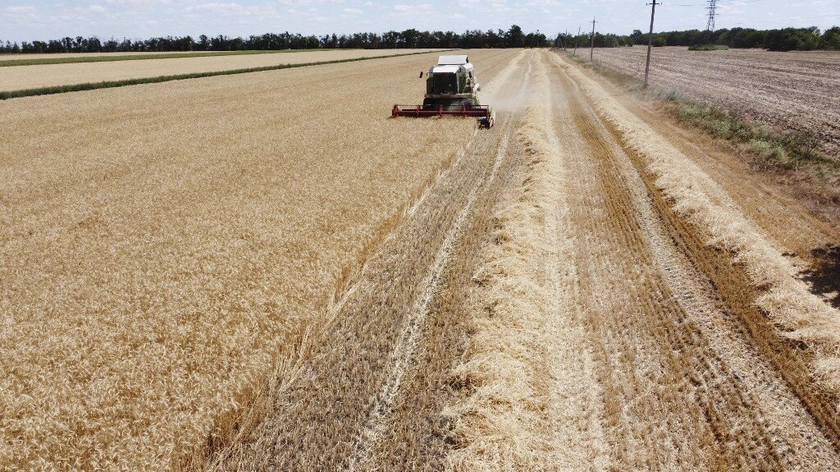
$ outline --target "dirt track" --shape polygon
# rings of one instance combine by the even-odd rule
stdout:
[[[270,413],[238,443],[217,452],[210,469],[285,470],[840,470],[837,392],[815,380],[813,363],[826,347],[779,334],[787,321],[761,301],[780,282],[756,283],[757,258],[733,237],[721,236],[700,210],[681,200],[680,180],[668,180],[669,172],[691,176],[687,183],[711,209],[720,210],[721,226],[735,226],[792,266],[807,269],[808,259],[795,257],[840,241],[840,232],[811,218],[805,211],[714,150],[706,149],[614,89],[581,72],[568,61],[549,51],[524,51],[486,84],[483,98],[499,111],[496,128],[480,132],[409,210],[403,221],[379,246],[339,302],[311,351],[302,352],[290,377],[276,379]],[[829,304],[808,293],[807,301],[834,313]],[[804,286],[791,275],[791,291]]]

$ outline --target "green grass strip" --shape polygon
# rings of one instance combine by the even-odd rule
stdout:
[[[710,51],[725,50],[729,50],[729,47],[724,45],[703,44],[701,45],[693,45],[688,47],[688,51]]]
[[[229,56],[240,55],[271,54],[283,54],[313,51],[313,50],[250,50],[246,51],[227,51],[205,52],[165,53],[145,53],[137,54],[115,53],[111,55],[85,56],[78,52],[81,56],[50,58],[24,59],[6,59],[0,58],[0,67],[79,63],[110,62],[115,62],[135,60],[169,59],[184,58]]]
[[[761,159],[763,165],[788,170],[798,169],[802,164],[809,164],[821,169],[835,172],[840,168],[840,164],[817,150],[819,142],[817,136],[810,132],[782,131],[774,130],[746,119],[740,111],[715,106],[682,97],[673,92],[666,97],[667,103],[665,109],[678,120],[696,127],[712,137],[742,146]]]
[[[382,56],[364,57],[296,64],[284,64],[252,68],[173,75],[100,82],[55,86],[0,92],[0,100],[83,91],[121,87],[133,85],[150,84],[180,80],[270,71],[303,67],[355,62],[369,60],[408,56],[442,52],[440,51],[425,51]]]

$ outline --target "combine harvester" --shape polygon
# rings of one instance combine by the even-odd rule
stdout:
[[[480,89],[474,74],[474,66],[470,63],[467,55],[448,55],[439,57],[438,65],[430,67],[426,82],[426,94],[422,105],[394,105],[392,112],[392,117],[441,117],[447,115],[477,117],[480,126],[488,128],[493,127],[495,120],[495,115],[489,106],[480,105],[476,94]],[[420,77],[424,76],[421,71]]]

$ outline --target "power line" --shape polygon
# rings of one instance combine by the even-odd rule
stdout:
[[[708,5],[707,9],[709,10],[709,14],[706,29],[710,34],[714,32],[715,28],[715,18],[717,15],[716,10],[716,6],[717,0],[708,0],[709,7]]]

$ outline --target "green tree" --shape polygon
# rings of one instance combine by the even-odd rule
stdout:
[[[418,40],[420,36],[420,32],[414,28],[405,30],[401,33],[401,37],[403,45],[403,47],[410,48],[416,48]]]
[[[818,27],[811,27],[809,28],[789,28],[767,31],[764,43],[764,47],[772,51],[812,50],[818,48],[820,39]]]
[[[663,47],[667,45],[667,43],[666,39],[663,35],[659,34],[655,34],[652,39],[652,46],[655,47]]]
[[[819,48],[825,50],[840,50],[840,27],[835,26],[825,31],[820,39]]]
[[[505,34],[505,46],[508,47],[518,48],[524,46],[524,42],[525,36],[520,26],[514,24],[510,28]]]
[[[548,41],[546,36],[538,31],[535,33],[530,33],[525,36],[524,41],[524,46],[529,48],[540,47],[545,47]]]

